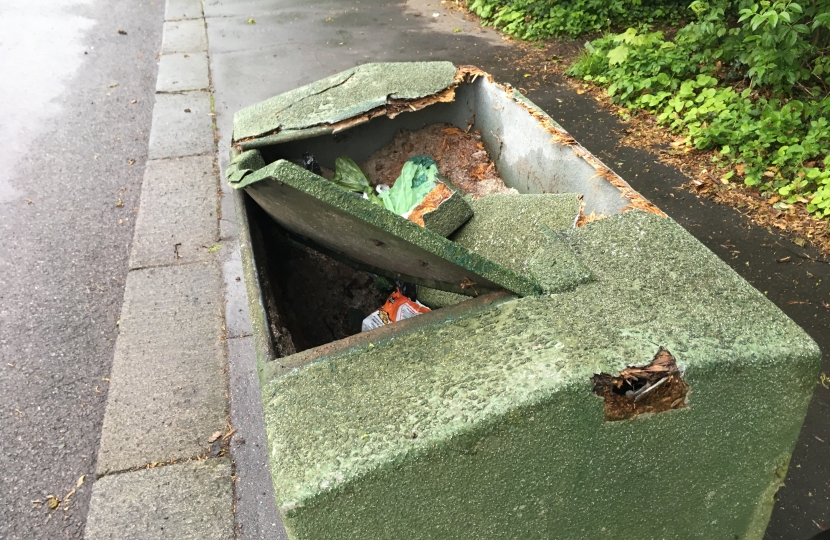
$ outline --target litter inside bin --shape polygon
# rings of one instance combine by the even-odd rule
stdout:
[[[323,173],[319,164],[314,156],[308,152],[303,153],[301,163],[304,168],[318,175],[322,176]]]
[[[469,205],[456,190],[451,189],[439,176],[437,165],[431,157],[420,155],[411,158],[404,163],[400,175],[395,181],[391,188],[381,191],[379,196],[387,209],[439,234],[446,237],[455,231],[473,215]]]
[[[331,180],[335,184],[349,191],[363,194],[364,198],[375,204],[389,207],[375,193],[373,188],[357,164],[350,158],[346,156],[341,156],[336,159],[335,164],[335,170]],[[322,176],[322,171],[315,174]]]
[[[431,156],[437,164],[439,173],[464,193],[472,195],[474,199],[495,193],[519,193],[515,189],[506,187],[483,143],[480,130],[466,131],[446,123],[436,123],[415,131],[400,130],[392,141],[375,152],[360,166],[372,185],[393,185],[405,162],[415,156],[422,155]]]
[[[363,320],[361,331],[368,331],[389,324],[416,316],[431,310],[416,300],[412,300],[402,293],[400,289],[396,289],[393,293],[391,293],[382,307],[372,313]]]

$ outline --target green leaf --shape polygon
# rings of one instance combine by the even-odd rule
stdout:
[[[621,64],[628,58],[629,54],[629,48],[625,45],[620,45],[608,52],[607,56],[609,60],[609,65]]]

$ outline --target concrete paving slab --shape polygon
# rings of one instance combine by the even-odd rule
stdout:
[[[233,525],[231,464],[227,457],[190,462],[104,477],[95,482],[85,534],[86,540],[125,540],[130,539],[153,540],[171,539],[180,540],[229,540],[234,538]]]
[[[212,260],[215,256],[209,251],[218,241],[217,221],[217,179],[211,155],[148,161],[146,166],[130,259],[130,269]]]
[[[150,134],[149,147],[149,159],[157,159],[211,153],[214,148],[214,136],[210,106],[210,95],[206,92],[195,91],[182,94],[157,94],[153,115],[153,122]]]
[[[136,270],[128,274],[114,361],[97,465],[98,475],[131,469],[155,462],[167,462],[206,454],[210,435],[225,426],[227,377],[225,373],[222,334],[221,278],[217,263],[195,263],[187,265]]]
[[[163,26],[162,54],[179,53],[189,53],[202,52],[207,50],[207,40],[205,30],[205,24],[203,19],[188,20],[165,22]]]
[[[180,92],[192,90],[204,90],[209,87],[208,64],[207,53],[199,52],[195,53],[175,53],[162,55],[160,59],[156,90],[158,92]]]
[[[200,0],[166,0],[165,21],[174,21],[184,19],[197,19],[202,17],[202,6]]]

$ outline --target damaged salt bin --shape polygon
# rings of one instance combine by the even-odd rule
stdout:
[[[475,68],[439,63],[366,64],[237,112],[228,181],[250,196],[240,216],[246,266],[275,496],[290,538],[761,538],[805,413],[819,366],[820,350],[796,324],[673,221],[633,190],[520,93]],[[416,155],[429,155],[472,210],[473,216],[447,238],[327,181],[326,173],[342,155],[355,161],[373,187],[395,180],[404,162]],[[433,311],[360,334],[360,320],[383,303],[389,291],[377,285],[397,280],[418,284],[418,299]],[[304,169],[300,164],[305,152],[319,160],[321,175]]]

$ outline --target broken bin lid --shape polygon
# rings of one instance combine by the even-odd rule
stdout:
[[[272,144],[340,131],[381,115],[393,118],[400,112],[413,111],[436,102],[452,101],[454,84],[457,76],[457,69],[451,62],[408,62],[364,64],[279,95],[241,110],[234,115],[233,138],[235,144],[242,143]]]
[[[398,279],[437,289],[473,296],[489,291],[505,289],[524,296],[541,293],[539,286],[534,281],[471,251],[435,233],[349,192],[289,161],[279,160],[245,176],[240,185],[271,217],[305,244],[357,268],[394,279]]]

